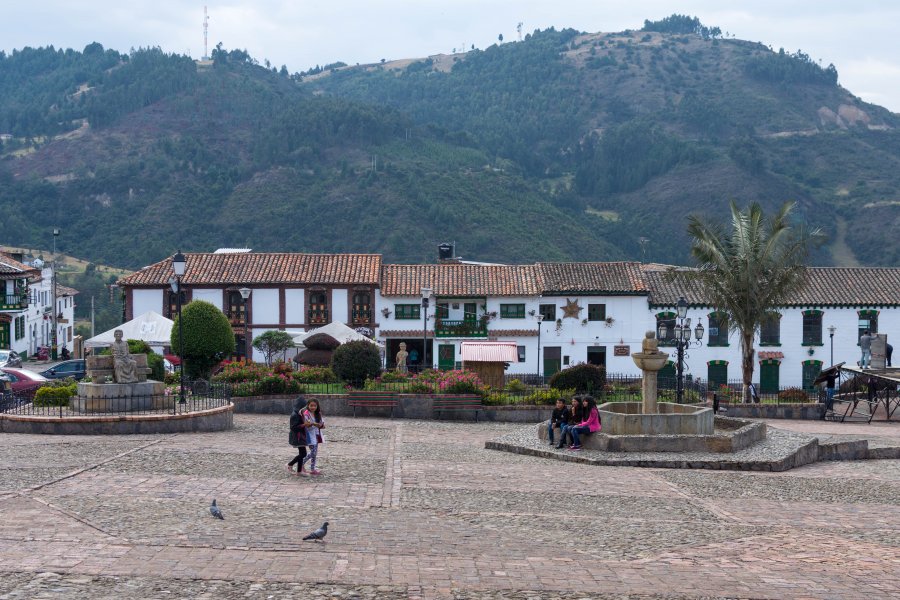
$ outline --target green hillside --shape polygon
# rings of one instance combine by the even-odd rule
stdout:
[[[683,18],[646,24],[648,30],[603,35],[551,30],[530,34],[526,40],[450,57],[332,69],[310,76],[260,66],[244,52],[216,49],[212,66],[150,48],[123,55],[94,43],[80,52],[42,47],[0,56],[0,203],[6,217],[0,224],[0,239],[9,244],[42,245],[52,227],[64,227],[67,253],[134,269],[175,251],[246,245],[257,250],[383,252],[388,261],[433,261],[437,242],[455,240],[463,257],[493,261],[640,259],[639,237],[649,238],[647,260],[686,261],[685,218],[691,211],[724,216],[728,200],[760,200],[772,207],[788,199],[799,200],[806,219],[834,233],[834,243],[815,257],[821,263],[898,264],[900,245],[879,232],[900,226],[898,115],[860,101],[837,84],[837,73],[798,53],[778,53],[753,43],[717,37],[717,32]]]

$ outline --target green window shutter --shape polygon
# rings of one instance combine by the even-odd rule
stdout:
[[[421,308],[419,304],[395,304],[395,319],[402,320],[421,319]]]
[[[802,345],[822,345],[822,320],[823,312],[819,310],[807,310],[803,312],[803,325],[802,336],[803,338]]]
[[[809,360],[807,361],[803,361],[802,366],[802,385],[804,390],[810,391],[814,389],[813,382],[821,372],[822,361],[814,360]]]
[[[588,321],[602,321],[606,320],[606,304],[588,304]]]
[[[728,361],[710,361],[708,364],[708,386],[710,390],[714,391],[723,385],[727,385],[728,381]]]

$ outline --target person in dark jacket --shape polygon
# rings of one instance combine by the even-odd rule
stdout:
[[[562,439],[564,428],[568,425],[570,413],[562,399],[557,399],[555,408],[553,410],[548,425],[548,437],[550,446],[554,445],[554,428],[558,428]]]
[[[833,410],[833,403],[834,399],[836,382],[838,377],[837,370],[835,369],[830,369],[826,375],[825,383],[826,397],[826,407],[825,405],[826,412]]]
[[[560,441],[556,448],[561,449],[565,446],[567,436],[572,439],[570,431],[571,427],[581,422],[583,411],[582,404],[577,398],[573,398],[572,401],[571,406],[568,410],[568,424],[560,431]]]
[[[289,436],[290,444],[298,449],[298,456],[294,457],[286,466],[287,471],[294,475],[299,476],[303,474],[303,463],[307,454],[306,441],[306,431],[301,413],[305,405],[305,400],[303,396],[299,396],[293,401],[292,411],[290,419],[290,432]],[[296,473],[293,469],[293,464],[297,464],[297,468]]]
[[[885,354],[886,358],[886,366],[891,368],[892,364],[892,356],[893,348],[891,344],[886,344]]]

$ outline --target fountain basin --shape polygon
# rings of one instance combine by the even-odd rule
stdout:
[[[642,413],[642,402],[615,402],[604,404],[598,407],[603,433],[609,435],[712,435],[714,428],[714,414],[712,409],[707,407],[662,402],[657,404],[657,412],[649,414]]]

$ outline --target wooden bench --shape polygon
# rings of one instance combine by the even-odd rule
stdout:
[[[394,408],[400,403],[396,392],[390,391],[350,391],[348,405],[353,408],[353,416],[356,417],[356,407],[367,408],[390,408],[392,418],[394,413]]]
[[[452,411],[471,410],[475,411],[475,420],[477,423],[478,415],[478,411],[483,408],[481,396],[474,394],[459,394],[455,395],[443,395],[434,397],[433,402],[433,411]]]

